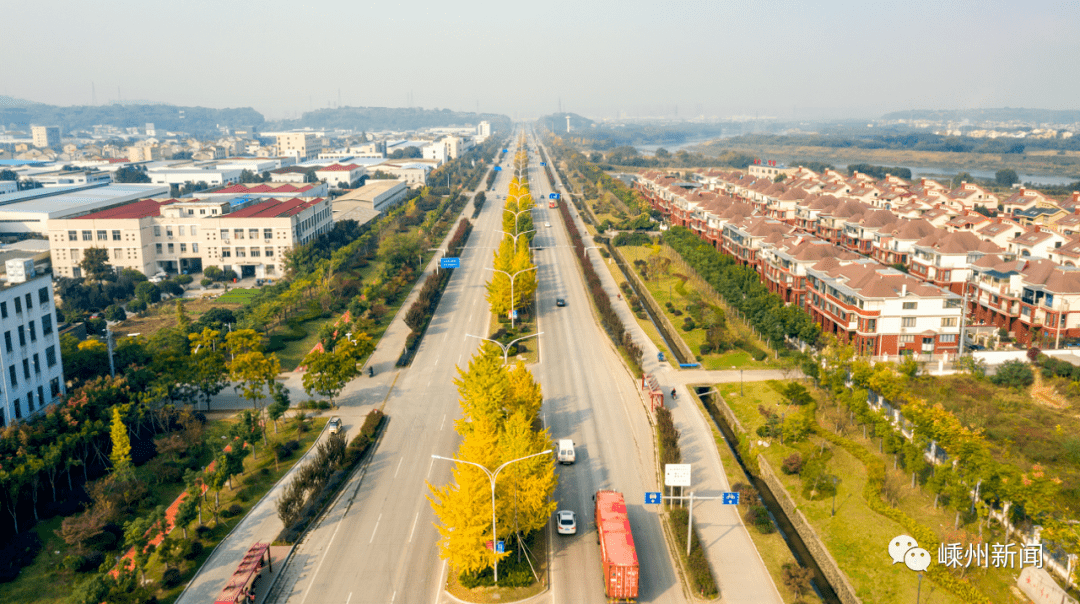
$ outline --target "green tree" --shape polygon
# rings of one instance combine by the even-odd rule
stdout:
[[[144,170],[136,166],[131,167],[120,167],[113,175],[113,181],[117,183],[150,183],[151,179]]]
[[[119,406],[114,406],[112,413],[111,433],[112,449],[110,456],[110,461],[115,472],[120,472],[131,469],[132,465],[131,456],[131,446],[128,433],[128,429],[123,420]]]
[[[995,174],[995,181],[998,186],[1005,187],[1011,187],[1012,185],[1020,182],[1019,176],[1015,170],[1006,168],[1006,169],[998,170]]]
[[[303,379],[304,388],[308,395],[315,393],[329,398],[331,405],[344,387],[360,373],[358,363],[362,357],[370,353],[375,348],[367,334],[359,334],[354,341],[348,338],[339,339],[332,352],[313,351],[306,356],[301,364],[306,367]]]
[[[422,239],[420,235],[413,233],[395,233],[382,238],[378,248],[378,257],[392,268],[396,269],[404,267],[417,267],[419,263],[419,257],[421,253],[421,245]]]
[[[161,292],[157,285],[147,282],[142,282],[135,286],[135,295],[139,300],[148,305],[155,303],[160,302],[161,298]]]
[[[1005,386],[1018,390],[1030,386],[1034,380],[1034,375],[1030,364],[1019,360],[1010,360],[1001,365],[989,380],[996,385]]]
[[[183,531],[184,539],[188,538],[187,528],[189,524],[197,519],[201,514],[201,499],[202,493],[201,484],[193,482],[188,484],[184,492],[184,497],[181,501],[174,518],[174,526],[179,528]]]
[[[88,281],[95,282],[100,282],[113,273],[114,269],[108,262],[108,251],[104,248],[91,247],[83,250],[83,259],[79,262],[79,266]]]
[[[220,332],[205,326],[201,332],[188,335],[191,345],[191,353],[190,360],[193,370],[191,374],[195,386],[203,398],[208,408],[211,397],[217,394],[226,386],[228,371],[225,360],[224,351],[224,346],[220,339]]]

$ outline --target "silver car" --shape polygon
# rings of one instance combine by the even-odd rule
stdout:
[[[341,429],[341,421],[339,417],[334,417],[329,420],[328,424],[329,430],[328,429],[329,434],[337,434]]]

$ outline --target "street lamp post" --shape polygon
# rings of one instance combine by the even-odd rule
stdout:
[[[504,208],[503,211],[508,212],[515,215],[515,223],[514,227],[516,233],[518,229],[518,220],[521,214],[531,212],[532,208],[527,208],[527,209],[516,212],[513,211],[508,208]]]
[[[507,236],[513,238],[515,247],[516,247],[518,237],[530,233],[534,233],[535,229],[515,234],[511,234],[504,231],[499,230],[498,232],[502,233]]]
[[[496,519],[495,498],[495,485],[496,479],[500,471],[509,465],[516,462],[542,455],[550,454],[553,451],[549,449],[544,451],[530,455],[505,462],[492,472],[482,465],[478,463],[454,458],[450,458],[432,454],[432,458],[467,464],[474,466],[480,469],[488,476],[491,488],[492,502],[492,549],[495,553],[497,546]],[[496,555],[494,565],[494,580],[497,587],[498,573],[498,559]]]
[[[509,344],[505,345],[495,340],[470,334],[466,334],[466,337],[471,337],[486,341],[491,342],[499,346],[504,351],[504,366],[508,361],[508,349],[521,340],[541,335],[545,332],[538,332],[538,333],[525,336],[512,340]]]
[[[536,270],[535,266],[516,272],[512,274],[506,271],[503,271],[499,269],[490,268],[486,268],[486,270],[502,273],[507,275],[511,282],[510,314],[513,328],[515,324],[515,319],[514,312],[515,308],[514,289],[514,279],[520,274],[532,270]],[[515,240],[515,246],[516,244],[516,238]]]
[[[590,249],[601,249],[597,246],[589,246],[583,248],[583,260],[588,258],[586,252]]]

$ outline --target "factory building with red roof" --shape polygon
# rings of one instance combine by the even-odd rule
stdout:
[[[148,275],[201,273],[208,265],[234,271],[241,277],[273,278],[284,274],[286,251],[334,228],[330,201],[323,197],[296,197],[285,191],[276,190],[282,197],[256,197],[192,199],[147,199],[77,217],[49,220],[49,236],[54,272],[57,276],[82,277],[79,265],[89,248],[107,249],[109,263],[117,269],[130,268]]]

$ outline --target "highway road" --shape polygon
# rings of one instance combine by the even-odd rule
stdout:
[[[491,275],[492,254],[500,238],[503,203],[512,170],[505,168],[495,183],[500,200],[489,197],[465,251],[411,367],[401,372],[385,403],[390,423],[362,482],[354,478],[320,524],[298,545],[273,601],[290,604],[429,602],[453,601],[441,590],[447,569],[437,555],[435,517],[426,498],[426,481],[439,485],[450,481],[450,462],[432,461],[431,454],[454,456],[459,441],[452,424],[461,414],[452,380],[478,347],[478,341],[465,334],[486,335],[489,317],[485,286]],[[599,554],[592,517],[592,494],[601,487],[623,491],[626,497],[641,564],[641,602],[677,603],[685,600],[666,547],[657,515],[643,506],[644,490],[657,490],[651,431],[635,387],[605,335],[598,328],[561,219],[544,202],[535,213],[538,278],[540,362],[532,368],[545,396],[542,412],[554,438],[572,438],[578,446],[578,463],[559,467],[558,508],[577,511],[580,531],[574,536],[553,535],[551,589],[538,599],[551,602],[604,602]],[[549,189],[541,171],[529,174],[537,199]],[[372,402],[354,399],[345,404],[370,406]],[[555,307],[555,297],[566,298],[567,307]]]

